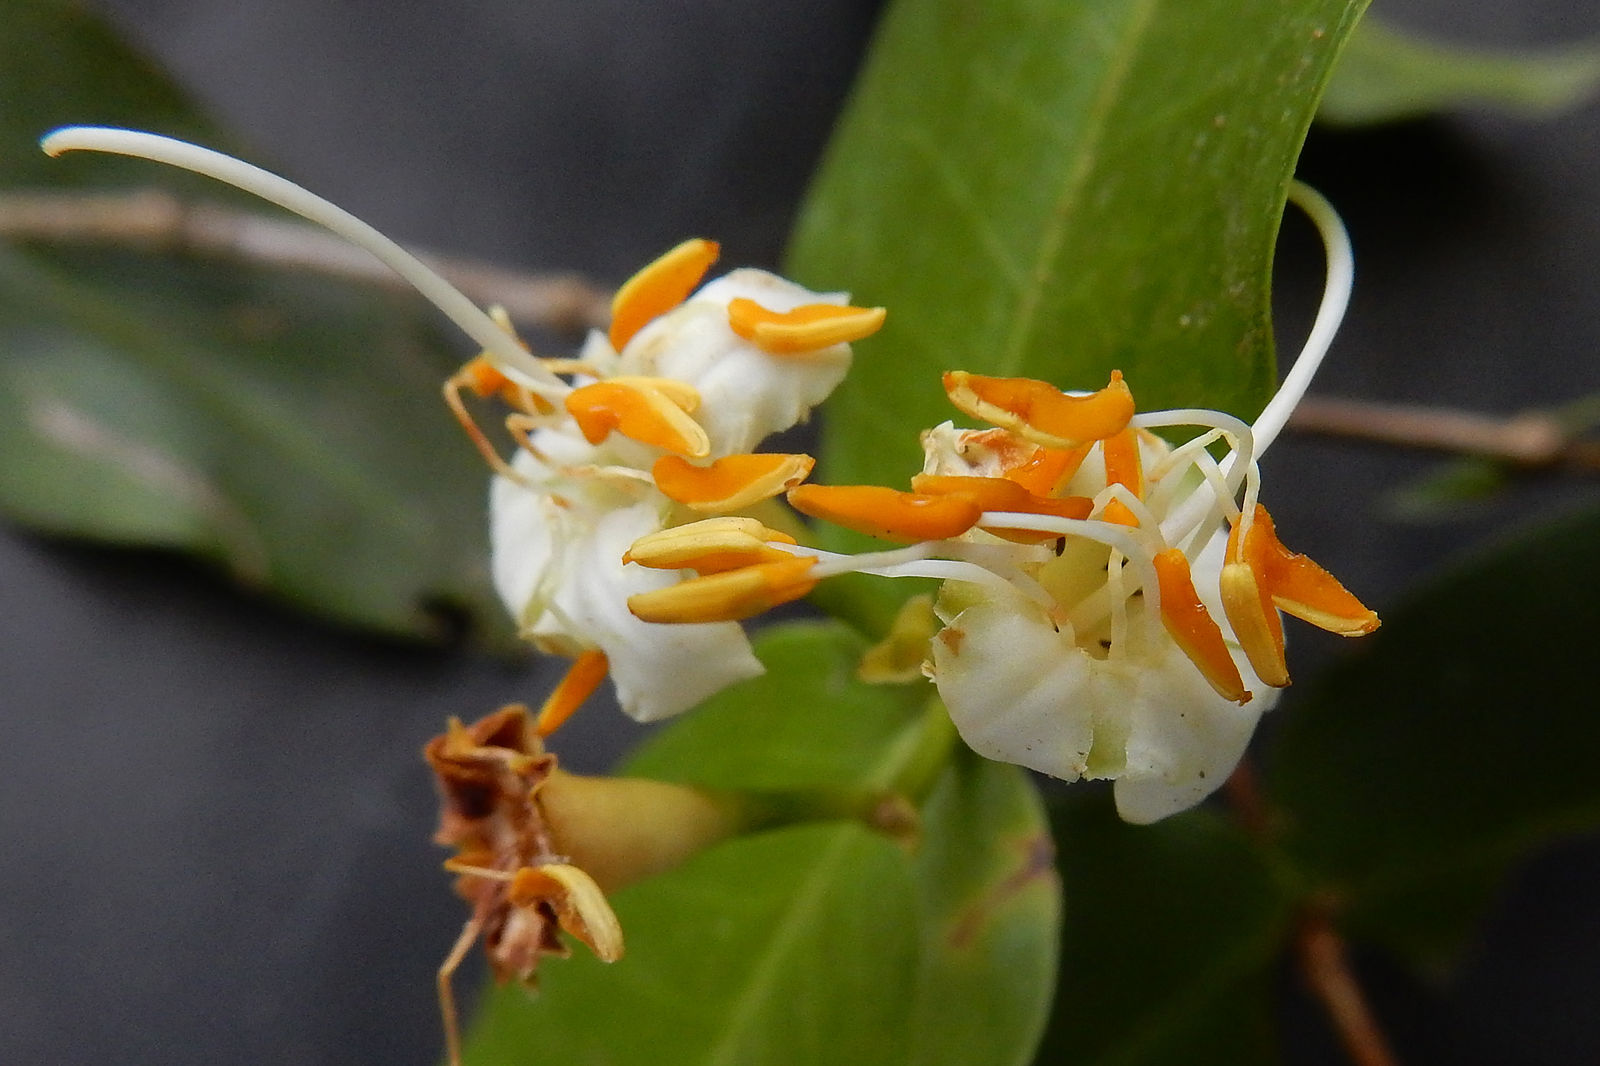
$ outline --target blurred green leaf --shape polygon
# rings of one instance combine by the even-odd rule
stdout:
[[[906,0],[887,9],[867,65],[800,218],[789,262],[802,281],[851,287],[858,301],[890,308],[885,330],[861,346],[852,374],[831,401],[823,451],[823,475],[831,481],[901,483],[921,466],[916,431],[952,417],[938,375],[949,368],[1043,378],[1067,388],[1096,388],[1120,367],[1144,407],[1211,406],[1250,416],[1274,388],[1268,291],[1274,244],[1289,179],[1328,70],[1365,0],[1092,0],[1044,5],[1017,0],[976,5],[955,0]]]
[[[41,530],[107,541],[190,550],[219,561],[239,580],[323,615],[396,633],[431,635],[439,631],[438,607],[465,608],[490,630],[509,629],[486,581],[485,470],[440,404],[437,387],[457,362],[419,303],[340,284],[244,268],[101,250],[48,250],[37,245],[0,249],[0,509]],[[159,184],[228,199],[227,191],[149,164],[103,157],[50,161],[36,147],[39,134],[60,123],[99,120],[220,142],[214,131],[161,73],[75,5],[43,1],[12,6],[0,47],[0,185],[33,190]]]
[[[609,968],[584,957],[546,967],[541,995],[532,1002],[515,989],[496,991],[482,1010],[469,1043],[468,1062],[507,1064],[561,1061],[654,1064],[970,1064],[1026,1062],[1050,995],[1058,898],[1055,878],[1039,862],[1045,827],[1036,794],[1021,772],[963,757],[940,773],[924,812],[923,839],[916,855],[856,824],[826,823],[767,832],[718,846],[677,870],[619,892],[614,901],[628,940],[628,957]],[[769,675],[729,691],[657,736],[630,765],[629,772],[725,787],[883,786],[923,770],[930,737],[948,736],[943,711],[929,706],[927,685],[866,687],[852,676],[865,642],[839,624],[780,626],[758,641]]]
[[[1205,810],[1187,812],[1151,826],[1132,826],[1118,820],[1106,792],[1073,791],[1050,805],[1068,908],[1063,934],[1061,979],[1055,1010],[1037,1060],[1040,1066],[1076,1064],[1244,1066],[1277,1062],[1271,1026],[1270,980],[1288,925],[1292,897],[1252,841],[1235,825]]]
[[[1352,36],[1323,99],[1317,118],[1324,122],[1349,125],[1395,121],[1418,117],[1447,108],[1476,105],[1537,117],[1573,107],[1593,97],[1600,85],[1600,44],[1590,42],[1540,50],[1494,50],[1437,42],[1367,19]]]
[[[1281,846],[1342,913],[1342,923],[1355,937],[1383,943],[1424,968],[1446,964],[1509,866],[1560,835],[1600,829],[1600,774],[1595,773],[1595,752],[1600,749],[1600,716],[1595,715],[1594,644],[1600,622],[1600,509],[1592,509],[1489,550],[1387,613],[1381,630],[1299,695],[1304,697],[1282,717],[1269,756],[1268,793],[1281,821]]]
[[[1384,510],[1399,521],[1422,522],[1441,521],[1460,514],[1472,505],[1489,500],[1509,487],[1511,482],[1505,465],[1486,458],[1471,456],[1448,461],[1427,474],[1388,492]]]

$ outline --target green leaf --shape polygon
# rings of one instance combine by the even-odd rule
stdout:
[[[1117,818],[1106,792],[1075,790],[1050,806],[1069,909],[1063,932],[1061,983],[1053,1016],[1036,1062],[1045,1065],[1247,1066],[1275,1063],[1268,986],[1289,919],[1292,896],[1258,849],[1237,826],[1205,810],[1191,811],[1150,826],[1130,826]]]
[[[1343,924],[1355,936],[1384,943],[1424,968],[1446,963],[1509,866],[1560,835],[1600,828],[1600,778],[1594,766],[1600,731],[1594,696],[1594,640],[1600,626],[1600,509],[1593,509],[1488,551],[1391,611],[1353,656],[1300,693],[1305,698],[1283,713],[1268,764],[1268,794],[1282,821],[1282,847],[1334,904],[1344,907]]]
[[[1364,6],[1363,0],[1092,0],[1079,2],[903,0],[885,13],[869,61],[801,216],[789,262],[802,281],[852,288],[856,301],[890,308],[883,332],[860,345],[853,373],[831,401],[823,451],[823,475],[831,481],[900,484],[921,466],[916,432],[951,417],[938,377],[946,369],[1038,377],[1075,390],[1099,387],[1120,367],[1144,408],[1205,405],[1248,415],[1261,408],[1274,386],[1268,292],[1275,237],[1294,163],[1336,51]]]
[[[51,250],[36,246],[0,249],[0,504],[8,515],[38,529],[106,541],[188,550],[219,561],[242,583],[341,621],[404,634],[438,634],[438,607],[466,608],[490,631],[509,628],[487,584],[484,468],[439,401],[439,384],[457,362],[419,303],[351,286],[246,268],[100,250]],[[168,80],[76,6],[43,2],[15,6],[0,53],[0,185],[57,188],[158,183],[227,198],[229,192],[149,164],[102,157],[51,161],[37,148],[37,136],[56,123],[101,120],[219,141]]]
[[[1491,50],[1438,42],[1398,30],[1368,18],[1354,34],[1323,99],[1317,118],[1328,123],[1348,125],[1398,121],[1453,107],[1482,106],[1539,118],[1581,104],[1600,90],[1600,44],[1589,42],[1541,50]]]
[[[627,958],[609,968],[583,957],[545,967],[537,1000],[510,989],[496,992],[482,1010],[468,1045],[468,1063],[736,1064],[762,1066],[842,1062],[928,1066],[1026,1062],[1049,996],[1058,897],[1054,877],[1038,863],[1044,824],[1037,798],[1023,774],[965,756],[945,767],[951,727],[923,685],[867,687],[852,677],[865,642],[838,623],[790,625],[767,632],[758,643],[770,674],[719,696],[654,739],[630,765],[630,773],[724,787],[886,786],[906,778],[935,775],[916,856],[854,823],[821,823],[766,832],[717,846],[677,870],[621,891],[613,899],[628,941]]]

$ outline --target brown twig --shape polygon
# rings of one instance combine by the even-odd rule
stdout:
[[[1398,1062],[1372,1012],[1365,995],[1351,967],[1345,942],[1333,925],[1325,909],[1312,905],[1303,916],[1296,937],[1296,951],[1301,973],[1315,996],[1321,1001],[1351,1060],[1358,1066],[1398,1066]]]
[[[1334,908],[1327,899],[1312,898],[1304,904],[1294,936],[1294,950],[1300,973],[1314,996],[1320,1001],[1354,1066],[1398,1066],[1398,1061],[1374,1015],[1350,963],[1346,943],[1332,922]],[[1224,796],[1241,827],[1258,841],[1266,842],[1272,831],[1271,818],[1251,759],[1244,757],[1224,785]]]
[[[186,203],[162,191],[145,190],[119,193],[10,193],[0,198],[0,239],[119,245],[160,253],[184,253],[303,271],[409,292],[405,283],[369,254],[314,226],[278,220],[210,204]],[[571,334],[609,321],[609,293],[573,274],[529,275],[455,257],[420,252],[420,257],[480,305],[500,305],[519,323]]]
[[[1555,412],[1529,412],[1505,418],[1459,410],[1310,396],[1301,401],[1287,426],[1300,432],[1489,458],[1526,468],[1565,468],[1600,473],[1600,442],[1582,439],[1582,435]]]

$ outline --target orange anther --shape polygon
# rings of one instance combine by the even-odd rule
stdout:
[[[737,334],[771,354],[794,354],[808,352],[861,339],[874,333],[881,327],[886,315],[884,307],[864,308],[826,304],[803,305],[786,312],[772,311],[747,298],[735,298],[729,302],[727,310],[730,327]]]
[[[1050,498],[1035,495],[1008,478],[975,477],[920,474],[912,477],[913,492],[926,495],[960,495],[969,498],[985,512],[1013,512],[1044,515],[1069,519],[1087,518],[1092,509],[1092,501],[1082,497]],[[1009,540],[1025,543],[1034,543],[1059,538],[1060,532],[986,527],[986,531]]]
[[[512,877],[507,890],[508,901],[515,907],[526,908],[548,905],[555,915],[560,928],[587,945],[600,961],[610,963],[622,958],[624,948],[623,934],[618,920],[600,888],[589,875],[577,867],[563,863],[547,863],[537,866],[523,866]]]
[[[457,378],[481,398],[487,398],[496,394],[511,382],[493,364],[488,356],[480,354],[463,365],[457,373]]]
[[[775,543],[795,544],[794,538],[764,525],[752,517],[724,516],[660,530],[640,538],[623,556],[623,563],[631,562],[655,569],[693,569],[702,575],[737,569],[755,564],[795,558],[792,554],[770,546]]]
[[[608,336],[613,347],[619,352],[637,332],[652,320],[682,303],[696,287],[720,254],[720,246],[712,241],[697,238],[682,242],[643,268],[622,285],[613,297],[611,310],[613,316]]]
[[[1137,433],[1129,427],[1102,441],[1102,448],[1106,472],[1107,485],[1122,484],[1139,500],[1144,496],[1144,481]],[[1136,526],[1140,523],[1131,509],[1119,500],[1110,500],[1102,515],[1106,521],[1129,526]]]
[[[1350,637],[1367,634],[1379,627],[1378,615],[1363,604],[1326,570],[1305,555],[1290,551],[1276,537],[1274,523],[1264,507],[1258,504],[1244,539],[1243,555],[1256,569],[1263,586],[1277,608],[1327,631]]]
[[[803,454],[761,453],[724,456],[707,466],[697,466],[676,455],[663,456],[654,463],[652,475],[658,488],[668,497],[697,511],[716,513],[743,509],[796,486],[808,476],[815,460]]]
[[[534,724],[534,732],[541,737],[549,737],[575,713],[605,678],[608,670],[608,661],[605,654],[596,649],[581,653],[544,703]]]
[[[1230,534],[1220,578],[1220,590],[1225,613],[1254,670],[1266,684],[1279,688],[1289,684],[1281,622],[1271,596],[1262,580],[1266,572],[1265,543],[1256,535],[1241,536],[1242,521],[1235,524]],[[1264,512],[1259,506],[1248,533],[1252,533],[1257,520]]]
[[[807,595],[818,582],[808,574],[817,561],[814,557],[796,557],[760,564],[691,579],[666,588],[636,594],[628,598],[629,610],[642,621],[662,623],[687,623],[740,620]]]
[[[1085,443],[1069,449],[1037,447],[1025,461],[1004,471],[1005,477],[1016,482],[1035,495],[1050,497],[1059,495],[1077,471],[1092,447],[1092,443]]]
[[[972,527],[982,515],[984,509],[968,496],[909,493],[873,485],[829,486],[806,484],[790,490],[787,497],[791,505],[803,513],[878,538],[910,542],[945,539],[959,535]]]
[[[1195,590],[1188,560],[1179,549],[1171,548],[1154,555],[1154,564],[1159,585],[1162,621],[1168,633],[1183,652],[1194,662],[1208,682],[1223,698],[1242,705],[1251,697],[1227,648],[1219,625],[1209,614]]]
[[[1119,371],[1114,371],[1106,388],[1085,396],[1071,396],[1045,382],[1023,378],[1005,378],[981,376],[953,370],[943,376],[944,387],[953,405],[967,414],[1018,433],[1035,443],[1054,448],[1072,448],[1085,442],[1107,439],[1126,427],[1135,410],[1132,396]]]
[[[567,395],[563,403],[591,444],[599,444],[614,430],[634,440],[677,454],[697,458],[709,454],[710,446],[705,431],[668,392],[648,384],[648,379],[635,379],[630,381],[614,380],[597,382],[577,389]]]

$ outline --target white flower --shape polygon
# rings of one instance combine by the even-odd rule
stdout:
[[[1149,822],[1190,807],[1219,787],[1239,761],[1260,715],[1288,682],[1278,610],[1351,637],[1375,629],[1378,619],[1315,563],[1282,548],[1260,503],[1258,457],[1282,427],[1328,345],[1348,292],[1348,247],[1331,209],[1307,189],[1295,193],[1322,228],[1330,250],[1329,291],[1305,352],[1255,426],[1215,411],[1185,410],[1139,414],[1119,373],[1098,393],[1069,395],[1039,381],[947,373],[945,387],[956,407],[992,427],[960,430],[948,423],[924,433],[925,466],[907,492],[873,486],[799,486],[789,501],[808,514],[878,536],[914,542],[907,548],[851,557],[769,541],[761,546],[806,561],[809,582],[842,572],[944,578],[926,667],[964,740],[979,753],[1063,778],[1113,778],[1118,809],[1128,821]],[[649,615],[702,621],[746,610],[745,599],[708,595],[710,579],[701,578],[633,601]],[[649,537],[632,552],[681,566],[685,557]],[[1199,430],[1176,448],[1150,431],[1181,427]],[[725,539],[708,527],[704,550],[726,552]],[[674,545],[690,542],[693,526],[674,531]],[[751,572],[779,565],[752,557]]]
[[[552,732],[610,671],[623,709],[643,721],[683,712],[723,687],[762,672],[740,627],[730,620],[678,627],[643,621],[627,610],[627,598],[670,585],[681,575],[623,560],[631,543],[690,518],[744,511],[801,482],[812,468],[810,456],[754,454],[761,440],[806,418],[848,372],[852,342],[877,330],[884,310],[848,307],[844,294],[819,295],[763,271],[740,270],[693,292],[719,252],[711,241],[687,240],[648,266],[618,290],[609,334],[594,333],[576,359],[541,359],[526,350],[503,319],[486,314],[398,245],[345,212],[276,175],[209,150],[144,132],[77,127],[55,131],[41,142],[49,155],[79,149],[130,155],[179,166],[243,188],[326,226],[372,252],[407,279],[484,349],[446,384],[445,397],[497,475],[490,495],[494,583],[525,635],[539,647],[577,660],[540,713],[540,733]],[[467,391],[508,404],[507,426],[522,446],[509,464],[477,427],[461,398]]]

